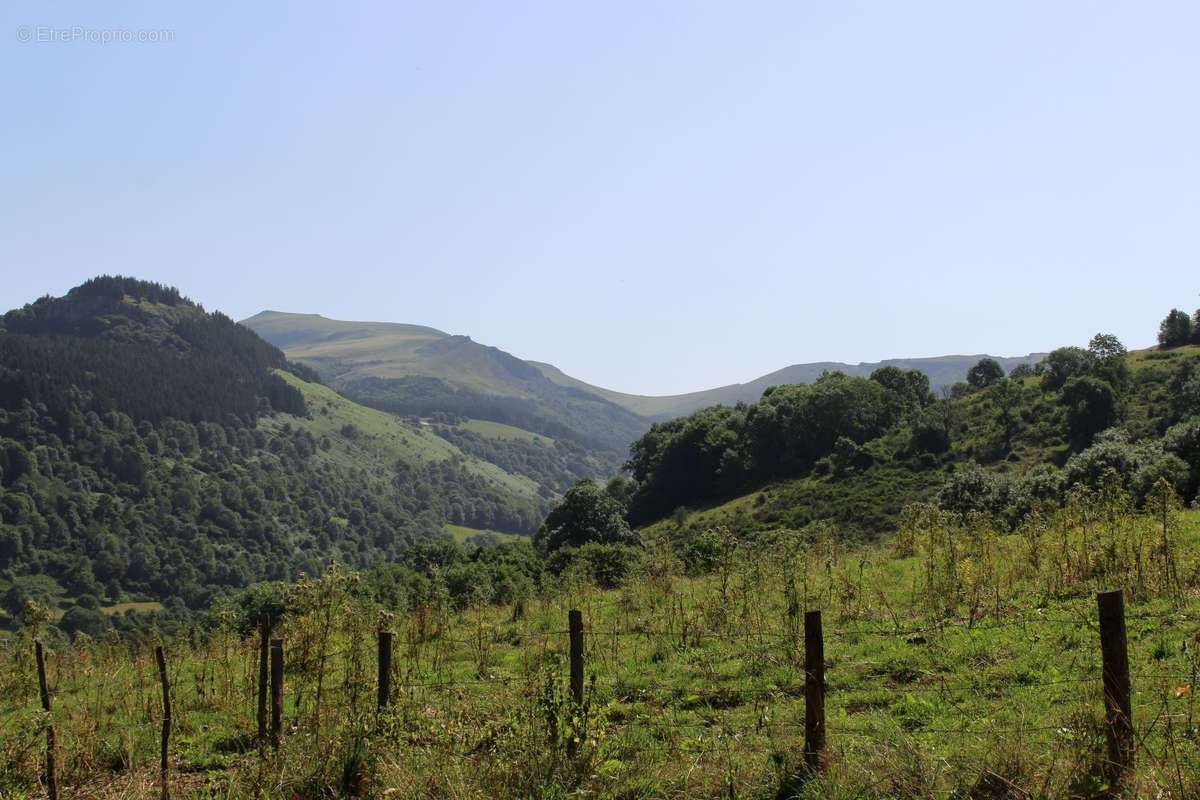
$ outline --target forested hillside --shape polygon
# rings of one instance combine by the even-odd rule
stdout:
[[[692,533],[720,521],[748,529],[834,520],[851,536],[872,536],[898,527],[901,509],[910,502],[936,499],[948,510],[988,512],[1015,524],[1041,501],[1063,502],[1075,486],[1097,487],[1106,468],[1112,468],[1121,485],[1139,502],[1160,476],[1189,502],[1200,488],[1200,382],[1195,373],[1200,351],[1178,333],[1161,349],[1130,354],[1115,337],[1098,333],[1085,348],[1069,346],[1054,350],[1035,366],[1019,365],[1007,373],[994,359],[982,359],[942,398],[932,393],[924,373],[884,366],[865,378],[830,372],[811,385],[773,386],[757,403],[710,407],[655,426],[633,445],[627,466],[635,483],[626,513],[631,524],[644,525],[671,515],[680,523],[696,509],[715,509],[695,516],[687,527]]]
[[[464,435],[456,427],[437,426],[457,445],[500,466],[516,469],[556,495],[578,479],[615,474],[630,444],[652,424],[716,404],[756,403],[770,386],[815,382],[830,370],[864,378],[877,369],[921,370],[934,390],[961,380],[981,356],[949,356],[852,365],[829,362],[793,365],[748,382],[688,394],[656,397],[621,393],[584,383],[548,364],[521,360],[502,350],[424,326],[389,323],[332,320],[318,315],[264,311],[243,322],[299,361],[317,370],[329,385],[358,402],[390,412],[433,420],[434,416],[484,420],[515,426],[551,439],[559,446],[554,450],[527,447],[528,441]],[[1038,361],[1040,353],[998,361],[1006,370]]]
[[[289,579],[319,572],[330,559],[360,565],[395,559],[414,541],[442,536],[445,523],[525,533],[535,529],[550,502],[533,481],[463,452],[422,426],[356,405],[317,384],[311,370],[288,362],[279,350],[219,313],[209,313],[171,288],[124,278],[103,277],[88,282],[60,298],[46,298],[4,315],[0,335],[0,592],[14,592],[10,608],[30,594],[52,606],[63,595],[115,603],[131,596],[161,600],[174,609],[203,607],[224,590],[267,579]]]

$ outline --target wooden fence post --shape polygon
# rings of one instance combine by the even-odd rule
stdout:
[[[161,761],[160,765],[161,779],[161,800],[169,800],[169,783],[168,779],[169,759],[169,740],[172,720],[170,694],[170,689],[163,647],[158,645],[155,651],[163,697],[163,715],[161,737]]]
[[[258,739],[259,748],[261,753],[267,742],[267,706],[268,686],[270,618],[265,612],[260,618],[259,674],[256,717],[257,721]]]
[[[284,656],[283,651],[283,639],[271,639],[270,646],[271,717],[271,731],[270,736],[272,748],[278,750],[280,746],[282,733]]]
[[[824,659],[821,610],[805,612],[804,621],[805,645],[805,738],[804,751],[806,767],[811,771],[823,769],[824,753],[826,742]]]
[[[382,713],[390,702],[390,684],[393,643],[393,635],[391,631],[381,629],[378,634],[378,694],[377,703],[378,711]]]
[[[1134,743],[1132,721],[1131,694],[1123,595],[1122,589],[1097,593],[1102,661],[1102,674],[1110,777],[1119,778],[1120,774],[1132,768],[1134,757]]]
[[[46,730],[46,777],[48,796],[49,800],[58,800],[55,753],[56,745],[54,724],[49,723]],[[35,639],[35,653],[39,679],[40,696],[43,709],[49,716],[51,709],[45,666],[43,646],[40,639]]]
[[[572,721],[584,713],[584,636],[582,614],[579,610],[571,609],[569,613],[570,685]],[[579,740],[583,732],[573,722],[568,741],[568,756],[572,757],[578,752]]]

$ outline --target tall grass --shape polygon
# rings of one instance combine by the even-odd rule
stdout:
[[[281,750],[260,752],[255,739],[257,644],[243,620],[228,612],[166,644],[175,701],[172,753],[175,797],[415,797],[479,798],[652,797],[1104,797],[1102,702],[1093,592],[1114,587],[1126,589],[1138,754],[1123,797],[1200,797],[1200,762],[1193,690],[1199,657],[1200,518],[1175,506],[1165,494],[1139,515],[1112,486],[1033,513],[1015,533],[982,516],[956,517],[922,505],[906,509],[900,531],[884,546],[847,549],[829,524],[741,539],[714,530],[710,572],[689,576],[667,540],[648,541],[639,577],[605,592],[577,574],[511,607],[453,607],[439,582],[407,608],[380,608],[354,574],[338,568],[299,583],[275,634],[286,641],[285,733]],[[151,642],[79,641],[49,657],[64,796],[140,798],[154,796],[160,707]],[[27,629],[0,658],[0,796],[38,797],[43,727]],[[825,616],[830,751],[826,773],[810,777],[798,769],[803,742],[803,611],[821,607]],[[577,709],[566,697],[567,609],[581,608],[587,628],[587,705]],[[383,626],[396,633],[392,703],[381,713],[375,705],[375,634]],[[579,740],[577,758],[566,757],[568,739]]]

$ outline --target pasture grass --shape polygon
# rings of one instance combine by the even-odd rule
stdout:
[[[537,442],[548,447],[554,446],[554,439],[549,437],[506,424],[487,420],[471,419],[458,424],[456,427],[498,440],[519,440]]]
[[[465,526],[446,523],[444,527],[447,533],[459,544],[464,544],[475,537],[484,535],[493,537],[498,542],[516,542],[528,538],[515,534],[485,529],[473,528]]]
[[[619,589],[603,591],[569,573],[547,591],[505,607],[452,607],[438,587],[406,609],[381,609],[365,596],[356,575],[339,569],[298,584],[292,609],[277,629],[287,648],[284,743],[278,754],[255,744],[256,643],[229,613],[166,644],[176,709],[172,756],[175,797],[818,798],[1192,797],[1200,790],[1194,691],[1200,645],[1200,514],[1166,509],[1162,515],[1134,515],[1098,502],[1033,516],[1016,534],[997,531],[985,518],[957,519],[925,506],[908,508],[898,534],[881,544],[850,548],[831,525],[739,539],[720,527],[704,533],[710,560],[702,575],[686,572],[668,531],[648,539],[640,575]],[[64,796],[141,798],[155,796],[159,700],[151,645],[108,640],[77,644],[49,656]],[[1137,749],[1135,770],[1117,787],[1106,772],[1095,591],[1125,588]],[[22,631],[0,657],[0,795],[37,796],[43,716],[28,647],[31,631]],[[825,772],[811,776],[800,769],[804,720],[803,610],[824,612],[828,741]],[[567,610],[581,609],[586,626],[586,707],[578,709],[567,699]],[[396,633],[392,704],[376,713],[375,631],[383,625]],[[567,740],[578,739],[578,756],[566,758]]]

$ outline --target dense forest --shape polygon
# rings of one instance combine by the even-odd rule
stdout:
[[[218,312],[209,314],[173,289],[125,278],[105,276],[88,281],[62,298],[46,297],[3,316],[0,326],[0,407],[17,411],[23,403],[43,404],[70,436],[73,412],[82,408],[98,412],[120,410],[139,421],[158,423],[169,417],[195,423],[205,421],[238,427],[252,426],[259,412],[269,409],[302,415],[305,411],[301,395],[271,371],[279,367],[306,380],[316,380],[316,374],[302,365],[289,363],[278,349]]]
[[[175,613],[206,606],[225,591],[260,581],[320,573],[330,559],[357,566],[396,560],[416,541],[442,537],[445,522],[516,532],[532,532],[549,506],[546,498],[515,496],[468,456],[448,445],[417,461],[400,444],[395,451],[371,450],[372,435],[336,420],[337,406],[305,398],[316,391],[313,372],[287,361],[279,350],[219,313],[208,313],[173,289],[125,278],[101,277],[76,288],[62,298],[45,298],[4,316],[0,340],[0,588],[13,595],[6,604],[13,611],[30,595],[52,605],[59,594],[114,603],[134,597],[161,600]],[[422,431],[395,421],[417,447]]]
[[[436,413],[433,431],[465,453],[473,454],[512,473],[526,476],[537,482],[547,494],[561,495],[576,481],[589,477],[614,474],[619,468],[619,461],[568,439],[556,439],[550,444],[535,438],[524,439],[515,437],[502,439],[486,436],[453,424],[436,424],[436,419],[448,416]]]

